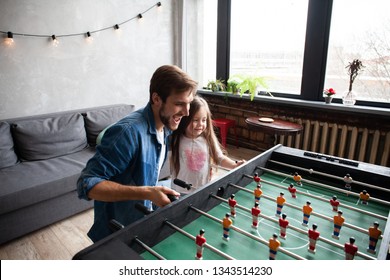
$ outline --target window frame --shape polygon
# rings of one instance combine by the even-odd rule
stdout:
[[[305,42],[301,87],[301,94],[297,95],[277,92],[271,92],[274,96],[279,97],[304,100],[309,101],[319,101],[323,102],[323,91],[325,79],[329,40],[333,0],[325,0],[321,1],[315,0],[309,0]],[[218,0],[217,39],[216,79],[221,79],[226,81],[229,79],[230,59],[230,37],[231,15],[231,0]],[[390,103],[357,100],[356,105],[387,108],[390,108]],[[341,99],[334,99],[334,103],[341,103]]]

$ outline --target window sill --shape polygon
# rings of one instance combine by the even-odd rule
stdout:
[[[390,118],[390,110],[386,108],[372,107],[356,105],[352,106],[346,106],[340,103],[336,103],[326,104],[325,102],[317,101],[309,101],[297,99],[283,98],[278,97],[262,96],[256,96],[252,102],[259,103],[263,103],[279,105],[285,105],[289,107],[297,107],[300,109],[308,108],[311,109],[326,110],[327,112],[332,111],[340,113],[360,114],[378,116],[386,118]],[[223,98],[229,97],[227,98],[240,99],[250,101],[250,95],[244,95],[242,96],[226,92],[212,92],[208,90],[198,90],[198,93],[202,95],[208,95],[219,96]]]

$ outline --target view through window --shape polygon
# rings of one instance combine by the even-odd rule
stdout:
[[[326,73],[325,88],[333,87],[337,93],[335,97],[341,98],[344,92],[348,90],[349,82],[349,78],[346,66],[355,59],[359,59],[363,64],[363,68],[353,83],[353,89],[356,93],[358,99],[363,100],[390,103],[390,19],[389,15],[390,7],[390,1],[386,0],[334,0],[333,4]]]
[[[247,75],[263,77],[268,87],[268,91],[275,92],[295,94],[300,94],[306,27],[308,4],[308,0],[301,1],[287,0],[269,1],[247,0],[232,0],[231,15],[231,43],[230,66],[230,77],[237,75]]]

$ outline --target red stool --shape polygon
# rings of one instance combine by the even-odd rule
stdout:
[[[229,128],[232,127],[234,128],[235,138],[237,148],[238,146],[236,128],[236,124],[235,120],[228,119],[222,118],[218,118],[220,119],[215,119],[213,120],[213,124],[214,126],[219,128],[220,129],[220,133],[222,145],[225,149],[226,147],[226,139]]]

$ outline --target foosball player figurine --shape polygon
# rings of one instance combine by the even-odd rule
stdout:
[[[355,240],[355,238],[354,237],[350,237],[349,242],[344,244],[345,258],[347,260],[353,260],[356,253],[357,253],[358,249],[358,248],[355,244],[354,246]]]
[[[351,178],[350,174],[346,174],[343,179],[345,183],[345,189],[348,189],[346,190],[351,191],[351,185],[353,181],[352,176]],[[347,193],[347,197],[348,195],[350,193]]]
[[[280,217],[281,212],[284,204],[286,200],[284,197],[284,193],[282,192],[280,192],[280,194],[276,199],[277,207],[275,216]]]
[[[313,211],[313,210],[311,206],[310,207],[311,203],[312,202],[308,201],[307,200],[306,205],[304,205],[302,209],[303,213],[303,220],[302,225],[304,226],[308,226],[308,222],[312,211]]]
[[[311,229],[308,230],[309,244],[308,251],[314,254],[315,254],[316,250],[316,242],[320,235],[320,234],[317,230],[317,224],[313,224]]]
[[[368,203],[368,199],[369,201],[370,196],[366,190],[362,190],[364,191],[360,192],[359,196],[362,204],[365,205],[369,204]]]
[[[293,179],[298,186],[301,186],[302,184],[301,179],[303,178],[297,173],[299,172],[295,172],[293,178]]]
[[[292,198],[296,198],[297,197],[296,194],[297,189],[295,187],[293,183],[291,183],[288,188],[288,190],[290,193],[292,197]]]
[[[376,247],[378,240],[381,236],[382,232],[379,228],[379,224],[378,222],[374,222],[372,226],[368,229],[369,239],[369,245],[367,249],[367,252],[374,254],[376,253]]]
[[[280,219],[279,217],[280,234],[280,238],[285,239],[286,239],[286,230],[289,224],[289,221],[285,218],[287,218],[287,216],[284,212],[281,217]]]
[[[251,213],[252,211],[252,226],[253,228],[257,228],[257,227],[259,223],[259,216],[261,211],[259,207],[259,203],[257,202],[255,202],[255,204],[252,208]]]
[[[230,218],[230,214],[226,212],[225,217],[222,222],[223,228],[223,240],[228,241],[229,239],[229,235],[230,227],[231,227],[233,223],[231,219]]]
[[[253,178],[256,183],[258,183],[262,180],[261,179],[258,175],[258,173],[254,173],[254,177]]]
[[[335,239],[339,239],[340,231],[343,224],[345,220],[343,216],[342,217],[343,212],[340,210],[339,210],[337,215],[335,215],[333,219],[334,223],[334,228],[332,237]]]
[[[256,188],[253,193],[254,193],[255,202],[260,202],[260,199],[263,192],[262,192],[261,188],[261,184],[259,182],[256,187]]]
[[[276,237],[278,236],[275,232],[270,240],[269,238],[269,260],[275,260],[276,255],[279,247],[280,245],[280,241],[276,239],[278,238]]]
[[[338,211],[338,207],[340,203],[337,198],[338,197],[334,195],[330,201],[331,207],[332,205],[332,209],[335,213],[336,212]]]
[[[206,238],[204,237],[204,233],[205,233],[204,229],[201,229],[199,233],[196,237],[195,244],[196,242],[197,251],[196,255],[196,259],[201,260],[203,257],[203,253],[204,245],[206,242]]]
[[[237,201],[235,199],[235,194],[231,194],[230,198],[228,199],[228,203],[230,207],[231,215],[234,219],[236,216],[236,212],[235,208],[237,204]]]

